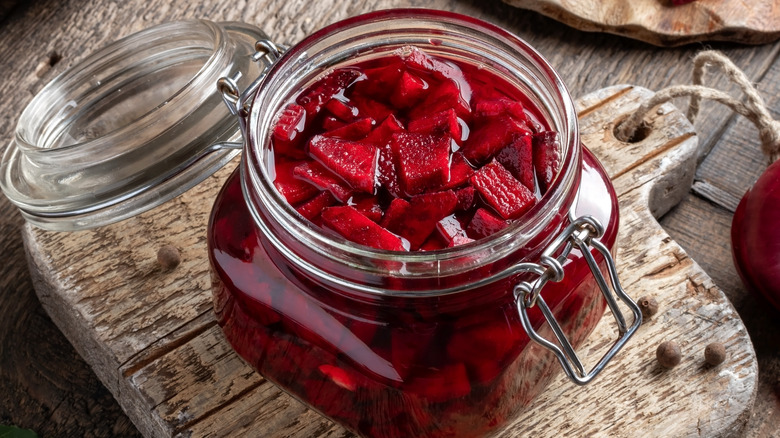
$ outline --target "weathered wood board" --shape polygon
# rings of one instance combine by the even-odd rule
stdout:
[[[674,6],[671,0],[604,0],[600,1],[578,0],[503,0],[513,6],[536,11],[580,30],[604,32],[625,36],[661,46],[674,46],[703,41],[726,41],[750,44],[763,44],[780,38],[780,4],[775,0],[758,0],[747,2],[724,0],[697,0],[684,5]]]
[[[185,436],[346,436],[350,433],[308,409],[261,378],[230,350],[212,316],[205,229],[211,202],[230,169],[225,169],[180,197],[142,215],[114,225],[77,233],[56,233],[25,226],[24,235],[33,280],[42,305],[113,394],[143,434],[152,437]],[[750,415],[758,380],[755,354],[746,329],[728,300],[706,275],[662,229],[654,219],[676,204],[690,188],[696,159],[696,136],[682,114],[667,103],[646,119],[653,129],[644,140],[630,144],[614,140],[613,125],[638,106],[650,91],[634,87],[620,86],[601,90],[578,100],[583,143],[596,152],[613,178],[620,200],[621,228],[617,255],[622,286],[633,296],[655,295],[661,311],[642,325],[632,341],[594,383],[581,389],[560,376],[527,414],[516,419],[502,435],[565,436],[729,436],[739,433]],[[605,317],[580,352],[592,360],[600,356],[614,335],[611,318]],[[671,370],[662,370],[655,361],[655,348],[662,340],[677,339],[683,350],[682,364]],[[169,242],[182,249],[183,263],[173,271],[162,271],[155,262],[156,249]],[[729,356],[726,362],[714,368],[703,365],[703,348],[713,340],[725,343]]]

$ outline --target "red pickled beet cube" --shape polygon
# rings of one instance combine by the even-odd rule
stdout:
[[[383,211],[376,196],[363,196],[356,199],[354,197],[352,201],[354,208],[373,221],[378,223],[382,219]]]
[[[371,131],[363,140],[363,142],[373,143],[379,146],[389,143],[394,133],[404,131],[403,125],[392,113],[378,126]]]
[[[393,330],[391,337],[391,355],[390,360],[394,368],[402,379],[406,379],[411,371],[416,367],[420,367],[421,363],[424,363],[423,358],[429,351],[436,333],[434,326],[413,322]]]
[[[448,182],[442,186],[442,189],[450,189],[460,187],[467,183],[468,179],[473,175],[475,171],[466,160],[462,153],[456,152],[451,155],[450,173],[450,177]]]
[[[453,212],[457,204],[457,197],[452,190],[419,195],[411,198],[409,205],[402,220],[388,226],[389,230],[408,240],[411,250],[418,249],[435,229],[437,222]]]
[[[455,246],[473,241],[474,240],[468,237],[459,220],[453,215],[449,215],[438,222],[436,227],[440,234],[447,242],[449,246]]]
[[[397,133],[392,136],[391,146],[399,165],[399,180],[404,191],[410,195],[420,194],[428,190],[437,188],[449,181],[449,164],[450,138],[446,136],[441,137],[430,135],[407,133]]]
[[[407,67],[431,73],[438,79],[453,79],[465,82],[465,78],[461,69],[453,63],[448,62],[443,59],[430,56],[425,52],[416,47],[412,47],[408,55],[404,56],[404,61]]]
[[[426,241],[420,246],[418,250],[424,252],[439,250],[449,247],[450,242],[445,239],[437,233],[432,233]]]
[[[290,142],[297,138],[304,131],[306,119],[306,113],[303,107],[292,102],[286,106],[279,117],[273,130],[273,139],[281,141]]]
[[[404,219],[406,213],[410,205],[408,201],[402,198],[394,198],[388,206],[380,223],[381,226],[388,229],[398,229],[401,223]]]
[[[302,162],[297,161],[278,161],[276,164],[276,173],[274,181],[274,185],[281,195],[284,196],[288,203],[295,204],[306,200],[314,196],[318,192],[317,188],[305,181],[299,179],[294,176],[293,169]]]
[[[533,158],[532,135],[521,135],[515,137],[510,144],[499,151],[495,158],[500,163],[513,174],[513,176],[525,185],[529,190],[534,191],[535,187]]]
[[[456,209],[460,211],[467,211],[474,205],[476,193],[476,189],[472,186],[468,186],[460,189],[455,192],[458,200],[457,204]]]
[[[328,207],[336,203],[336,200],[329,191],[323,191],[311,199],[298,206],[295,210],[308,220],[312,220],[318,216],[324,208]]]
[[[390,143],[385,143],[379,149],[379,156],[377,180],[381,187],[384,187],[393,197],[398,198],[403,195],[398,178],[396,159]]]
[[[491,235],[505,228],[509,224],[504,220],[497,217],[485,209],[479,208],[475,213],[466,229],[467,235],[468,235],[475,239],[480,239]]]
[[[390,100],[393,106],[400,109],[404,108],[408,108],[416,104],[424,97],[428,90],[429,86],[423,79],[418,76],[408,72],[404,71],[397,82],[395,90],[391,95]]]
[[[558,133],[553,131],[547,131],[533,135],[533,160],[538,182],[542,193],[546,192],[560,169],[562,157],[561,146]]]
[[[469,102],[470,98],[470,90],[463,92],[460,86],[467,87],[467,84],[461,84],[447,78],[437,86],[432,86],[426,97],[422,102],[411,109],[409,115],[409,119],[418,119],[432,113],[436,113],[450,109],[454,110],[458,116],[467,120],[470,119],[471,111]]]
[[[535,204],[536,200],[534,193],[513,177],[511,173],[497,161],[493,160],[475,173],[470,179],[470,183],[482,196],[489,205],[505,219],[516,219]]]
[[[530,130],[524,122],[518,121],[511,117],[505,116],[498,116],[498,117],[486,119],[475,129],[470,134],[463,147],[463,153],[466,159],[473,163],[483,163],[489,161],[491,157],[500,150],[511,143],[515,136],[531,134]]]
[[[432,403],[439,403],[453,400],[467,396],[471,391],[471,387],[465,365],[462,363],[453,363],[436,370],[430,371],[429,373],[413,377],[406,386],[407,391],[420,397]]]
[[[514,329],[502,315],[498,315],[495,321],[484,320],[467,327],[456,327],[447,346],[448,357],[457,362],[463,362],[472,374],[477,376],[480,382],[484,383],[497,375],[498,367],[495,366],[504,361],[512,351],[518,347],[518,342],[522,334],[521,330]]]
[[[339,178],[319,163],[314,161],[307,161],[296,166],[293,170],[294,176],[312,185],[321,190],[326,190],[332,194],[334,198],[343,203],[347,201],[352,196],[352,189],[349,187]]]
[[[385,100],[390,97],[390,94],[395,90],[395,86],[405,69],[403,62],[397,58],[394,61],[380,67],[365,69],[364,76],[355,83],[354,88],[354,94],[369,96],[373,99]]]
[[[275,153],[296,159],[301,159],[305,158],[305,153],[301,145],[305,137],[303,133],[306,127],[306,112],[302,106],[293,103],[286,106],[281,113],[272,133],[273,147]]]
[[[374,120],[369,117],[365,117],[333,130],[324,133],[325,136],[347,140],[359,140],[364,138],[373,128],[375,123]]]
[[[408,127],[409,132],[432,135],[448,135],[452,138],[459,144],[462,142],[462,128],[459,122],[457,115],[454,110],[450,109],[429,115],[409,122]]]
[[[369,99],[362,96],[353,94],[350,102],[358,108],[358,115],[361,117],[369,117],[380,123],[389,116],[394,113],[393,109],[386,105],[378,101]]]
[[[342,236],[356,243],[380,249],[396,251],[402,251],[406,250],[401,239],[397,236],[383,228],[359,212],[354,207],[348,206],[326,207],[321,214],[323,225],[335,231]]]
[[[342,127],[346,125],[347,123],[340,120],[335,117],[331,116],[323,117],[322,126],[323,131],[330,131],[335,130]]]
[[[519,121],[526,122],[527,124],[527,118],[522,103],[508,99],[502,98],[501,99],[485,100],[477,102],[475,106],[475,115],[480,118],[489,117],[496,117],[502,115],[506,115],[514,118]]]
[[[356,69],[339,69],[321,79],[316,82],[297,97],[296,102],[300,105],[305,108],[306,112],[312,119],[324,108],[325,104],[335,96],[344,92],[362,73]]]
[[[357,389],[357,385],[355,377],[343,369],[329,364],[323,364],[318,367],[318,370],[326,377],[332,381],[337,385],[343,388],[353,392]]]
[[[318,135],[311,138],[309,148],[310,154],[327,168],[345,181],[354,189],[369,193],[374,192],[378,154],[377,148],[370,144],[339,139]]]
[[[326,103],[325,108],[327,111],[339,119],[345,122],[349,122],[354,121],[358,114],[358,108],[352,106],[348,104],[337,98],[333,98]]]

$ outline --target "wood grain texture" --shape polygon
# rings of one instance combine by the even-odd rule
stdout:
[[[693,45],[665,51],[637,41],[606,34],[582,32],[531,11],[515,8],[497,1],[455,0],[302,1],[186,0],[39,0],[22,2],[0,24],[0,138],[0,148],[11,138],[18,115],[37,90],[59,73],[99,47],[115,39],[154,24],[181,18],[206,18],[214,20],[239,20],[256,24],[285,43],[293,43],[305,35],[340,18],[380,8],[415,6],[454,10],[498,24],[530,42],[556,67],[574,96],[613,84],[634,83],[653,89],[690,80],[690,58],[700,47]],[[0,247],[2,251],[0,311],[4,324],[0,324],[0,357],[9,361],[0,361],[0,393],[12,395],[0,398],[0,421],[38,429],[45,436],[126,436],[129,423],[81,359],[59,334],[34,297],[18,231],[23,222],[9,202],[0,196]],[[662,223],[671,229],[685,219],[686,233],[675,235],[732,298],[743,296],[745,292],[728,286],[740,282],[733,276],[727,241],[720,242],[720,250],[709,243],[723,233],[716,205],[704,201],[696,214],[675,215],[674,209]],[[780,424],[777,412],[780,393],[774,391],[780,371],[779,351],[757,346],[761,369],[758,407],[751,419],[749,436],[775,436]],[[730,110],[708,105],[697,120],[701,159],[711,150],[728,149],[737,161],[747,142],[730,133],[733,124]],[[723,50],[761,87],[771,87],[780,80],[776,71],[778,44],[746,47],[713,42],[712,48]],[[780,330],[776,316],[767,316],[759,304],[739,309],[756,345]],[[182,342],[202,330],[208,310],[157,342]],[[728,186],[728,181],[743,177],[737,166],[723,166],[723,172],[707,175],[714,185]],[[154,343],[139,353],[138,360],[150,360]],[[203,422],[191,426],[195,432],[206,430]],[[230,409],[237,415],[251,416],[252,412]],[[62,57],[58,62],[50,63],[52,52]],[[60,365],[55,368],[38,364],[43,361]],[[688,103],[681,99],[678,103],[682,108]],[[714,83],[726,89],[724,82]]]
[[[78,233],[53,233],[26,226],[24,231],[34,281],[43,305],[92,366],[145,436],[343,436],[349,433],[306,409],[253,372],[229,347],[207,309],[211,306],[204,236],[209,204],[229,168],[170,203],[122,223]],[[697,146],[692,128],[670,104],[660,108],[648,121],[653,128],[646,140],[633,144],[618,143],[612,135],[613,124],[647,97],[648,91],[632,87],[614,87],[583,98],[578,105],[581,110],[582,138],[602,160],[614,179],[621,203],[621,233],[618,254],[622,284],[636,295],[654,294],[663,310],[643,326],[635,339],[596,383],[585,388],[575,388],[564,377],[557,380],[528,413],[517,419],[504,434],[508,437],[520,432],[541,436],[606,434],[632,437],[640,433],[681,436],[702,432],[705,436],[728,435],[741,431],[750,413],[757,384],[756,359],[746,331],[736,312],[703,271],[664,233],[651,214],[662,214],[687,192],[694,170]],[[677,339],[685,350],[685,362],[678,368],[664,373],[655,362],[653,346],[667,339]],[[182,264],[174,271],[163,271],[155,266],[154,249],[169,241],[184,249]],[[714,338],[727,344],[730,360],[716,369],[703,368],[699,352]],[[610,341],[614,329],[605,317],[585,347],[586,357],[596,357]],[[566,406],[579,406],[576,414]]]
[[[780,4],[773,0],[759,0],[748,2],[725,0],[699,0],[675,7],[670,0],[634,0],[630,1],[614,0],[599,1],[577,0],[503,0],[511,5],[536,11],[581,30],[613,33],[661,46],[674,46],[703,41],[726,41],[750,44],[761,44],[773,41],[780,37]]]

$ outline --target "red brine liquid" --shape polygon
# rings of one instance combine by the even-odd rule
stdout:
[[[238,171],[233,173],[216,200],[209,227],[215,313],[224,333],[237,353],[269,380],[313,408],[364,437],[476,437],[497,433],[544,389],[560,367],[552,354],[529,340],[521,326],[512,291],[519,278],[512,276],[446,296],[366,296],[333,289],[291,266],[259,230],[247,208]],[[560,167],[560,145],[529,100],[493,74],[409,48],[396,55],[333,71],[302,92],[284,108],[272,133],[274,186],[299,213],[327,233],[335,233],[353,242],[394,251],[434,251],[483,239],[518,221],[539,201]],[[571,342],[578,347],[598,322],[606,306],[586,264],[576,249],[567,261],[564,281],[546,285],[543,295]],[[611,248],[617,231],[617,201],[603,169],[585,149],[576,215],[591,214],[605,225],[604,243]],[[396,277],[384,285],[390,289],[415,290],[413,279]],[[540,335],[553,338],[536,307],[529,314]],[[475,270],[472,282],[505,267],[489,266]],[[441,278],[438,287],[455,286],[452,279]]]

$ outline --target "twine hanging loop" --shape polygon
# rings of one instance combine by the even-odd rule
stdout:
[[[763,153],[768,157],[770,163],[775,161],[780,154],[780,122],[773,119],[764,101],[746,75],[730,60],[724,55],[717,51],[703,51],[694,57],[693,85],[675,85],[661,90],[641,105],[633,114],[617,127],[616,134],[619,140],[626,141],[634,136],[641,125],[646,114],[655,107],[677,97],[691,97],[687,118],[693,124],[699,111],[702,99],[712,100],[728,106],[741,115],[749,119],[758,129]],[[705,75],[709,65],[719,67],[730,81],[739,86],[745,97],[743,102],[722,91],[703,85]]]

